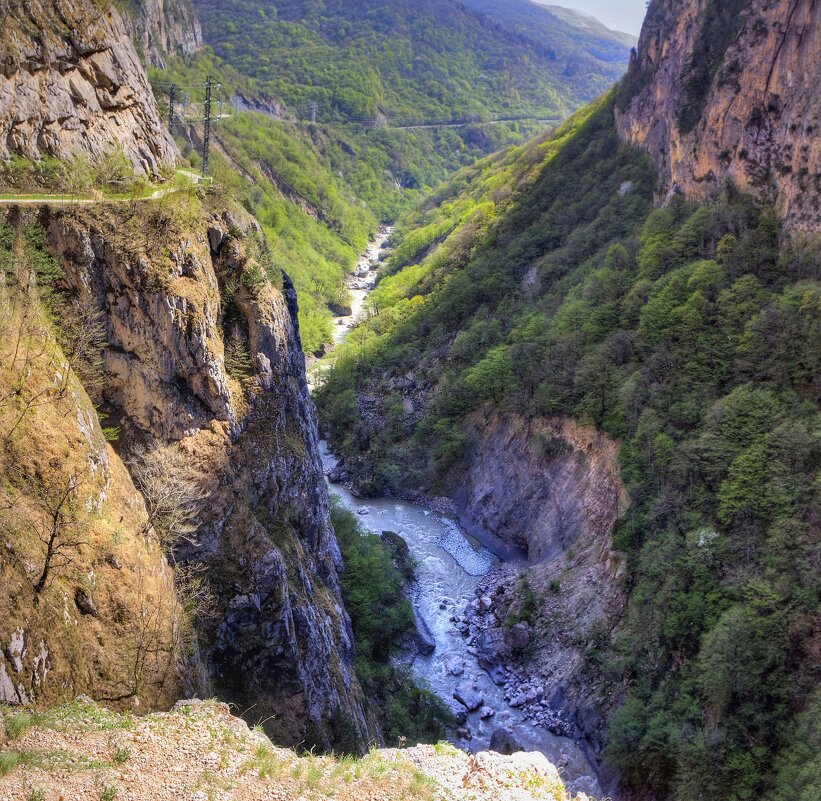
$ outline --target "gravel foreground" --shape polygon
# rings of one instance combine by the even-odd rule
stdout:
[[[180,799],[192,801],[320,801],[327,798],[342,801],[441,801],[528,801],[535,799],[570,801],[558,772],[541,753],[521,753],[505,756],[491,752],[469,755],[446,743],[401,749],[376,749],[360,759],[302,755],[273,745],[265,735],[231,714],[228,705],[212,701],[180,701],[172,711],[143,717],[114,713],[90,701],[81,699],[46,712],[0,710],[3,725],[0,734],[0,801],[163,801]],[[582,794],[574,801],[590,801]]]

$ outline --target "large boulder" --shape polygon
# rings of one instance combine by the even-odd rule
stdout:
[[[503,685],[507,679],[507,672],[501,663],[504,657],[509,656],[509,652],[501,632],[497,629],[490,629],[481,633],[476,642],[477,658],[478,663],[489,675],[496,685]]]
[[[413,644],[417,652],[421,655],[428,656],[434,652],[436,645],[434,636],[425,620],[424,620],[414,605],[413,610],[415,626],[416,631],[413,637]]]
[[[492,733],[489,748],[492,751],[505,755],[509,755],[515,752],[524,750],[511,729],[505,728],[498,728]]]
[[[457,686],[452,696],[458,701],[470,712],[472,712],[480,708],[484,702],[484,697],[476,684],[471,681],[462,681]]]
[[[531,638],[531,629],[527,622],[523,621],[513,625],[505,635],[505,641],[513,650],[523,650],[530,644]]]

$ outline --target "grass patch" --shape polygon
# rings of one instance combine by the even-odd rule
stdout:
[[[4,726],[6,737],[11,741],[17,740],[29,729],[33,727],[63,731],[99,732],[132,729],[135,722],[130,714],[113,712],[90,700],[76,699],[43,712],[28,710],[14,712],[6,711],[3,716]]]
[[[9,750],[0,752],[0,777],[5,776],[17,767],[33,767],[48,771],[83,771],[103,769],[111,766],[107,763],[92,759],[73,752],[62,750]]]

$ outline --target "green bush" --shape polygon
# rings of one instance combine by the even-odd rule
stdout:
[[[338,498],[332,497],[331,516],[344,564],[341,580],[343,599],[353,627],[357,673],[369,703],[374,706],[387,741],[394,744],[401,738],[411,743],[436,741],[444,736],[446,726],[452,723],[452,717],[443,703],[433,694],[417,685],[408,671],[393,666],[392,657],[396,654],[399,643],[414,630],[414,615],[405,591],[405,578],[393,563],[389,551],[378,536],[365,530],[355,515],[342,506]]]

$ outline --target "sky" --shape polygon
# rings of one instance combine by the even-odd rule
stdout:
[[[638,36],[646,11],[646,0],[537,0],[541,2],[559,5],[585,12],[594,16],[611,29],[627,32]]]

